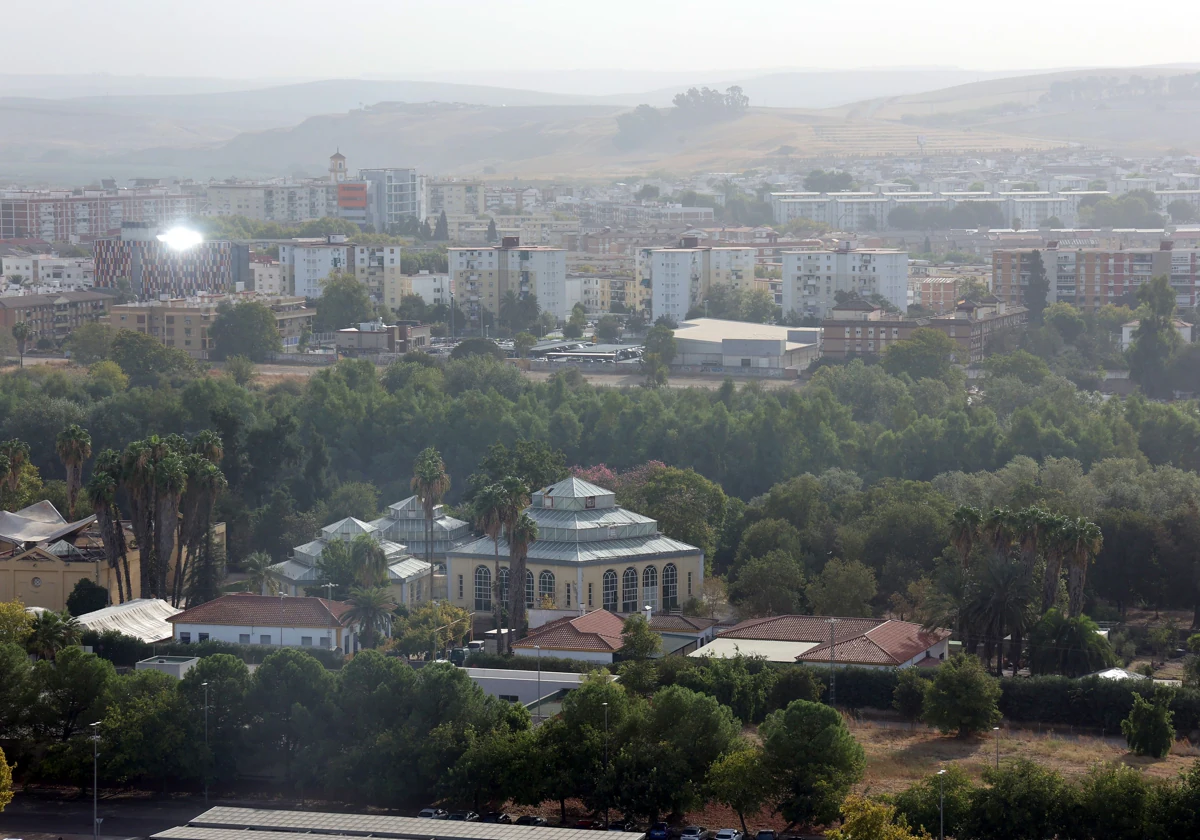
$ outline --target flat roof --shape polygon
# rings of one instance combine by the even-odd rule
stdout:
[[[369,814],[314,812],[228,807],[214,807],[194,818],[188,824],[152,835],[157,840],[285,840],[289,837],[312,839],[313,834],[384,838],[400,840],[427,840],[435,836],[440,840],[579,840],[579,830],[571,828],[524,826],[476,822],[438,821],[413,817],[400,817]],[[627,833],[628,840],[644,840],[645,834]]]
[[[688,654],[689,657],[698,658],[702,657],[733,658],[739,655],[747,657],[762,657],[768,661],[777,662],[795,662],[800,655],[818,646],[818,642],[797,642],[718,637],[708,644]]]
[[[794,333],[800,328],[709,318],[695,318],[680,323],[674,335],[677,341],[683,340],[719,343],[726,339],[741,340],[764,340],[783,341],[788,345],[788,349],[808,345],[804,342],[797,342],[788,338],[789,333]]]

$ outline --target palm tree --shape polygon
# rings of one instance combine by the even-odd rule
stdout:
[[[1045,530],[1053,524],[1053,517],[1048,512],[1036,507],[1030,507],[1021,510],[1016,515],[1016,524],[1015,533],[1020,546],[1021,556],[1025,571],[1028,576],[1032,576],[1037,556]]]
[[[85,494],[95,514],[103,545],[107,565],[114,573],[117,584],[119,603],[125,603],[127,590],[131,599],[132,592],[124,531],[116,499],[120,474],[120,456],[114,450],[106,449],[97,458],[94,471],[85,489]],[[121,578],[124,571],[124,586]]]
[[[219,434],[211,430],[202,430],[192,439],[191,452],[200,455],[209,461],[219,466],[223,458],[224,452],[222,439]]]
[[[27,342],[31,335],[31,327],[25,322],[16,323],[12,328],[12,334],[17,344],[20,360],[20,367],[23,368],[23,358],[26,348]]]
[[[522,479],[512,476],[507,476],[500,481],[501,491],[504,497],[504,509],[502,515],[505,531],[511,535],[524,509],[531,503],[529,489]],[[515,573],[515,562],[516,558],[512,541],[510,536],[509,540],[509,584],[511,601],[513,588],[518,587],[524,591],[524,577],[516,578]],[[506,648],[511,654],[512,633],[507,634]],[[509,622],[511,626],[515,619],[515,614],[509,612]]]
[[[969,653],[974,653],[977,643],[968,621],[973,590],[972,576],[969,570],[960,565],[942,562],[936,571],[933,591],[927,606],[928,611],[924,627],[931,630],[939,627],[952,628],[955,636],[965,644]]]
[[[392,625],[392,611],[395,607],[389,588],[384,586],[356,587],[351,590],[349,602],[351,607],[346,614],[346,618],[359,626],[359,634],[363,647],[372,648],[377,645],[379,635],[387,635]]]
[[[185,486],[180,504],[179,531],[180,562],[176,567],[172,590],[172,603],[178,607],[184,586],[193,579],[219,582],[210,565],[214,560],[211,542],[212,515],[218,496],[228,486],[223,474],[215,463],[194,449],[183,457],[186,476]],[[197,604],[215,597],[215,592],[211,591]]]
[[[265,552],[257,551],[246,556],[242,562],[246,573],[246,591],[257,594],[274,595],[279,594],[279,584],[270,571],[275,561]]]
[[[30,458],[30,449],[27,443],[18,439],[11,439],[0,444],[0,453],[8,460],[8,467],[3,477],[9,491],[15,493],[18,489],[23,470]]]
[[[169,594],[167,581],[174,559],[181,498],[186,485],[187,473],[183,459],[173,450],[166,448],[154,468],[154,513],[156,585],[154,597],[167,598]]]
[[[421,500],[425,514],[426,560],[429,565],[429,602],[433,601],[434,568],[433,559],[433,512],[450,488],[450,479],[446,471],[442,458],[435,448],[430,447],[423,450],[418,456],[415,462],[411,487]]]
[[[983,526],[993,549],[998,554],[1007,555],[1010,550],[1015,539],[1016,530],[1018,526],[1018,515],[1014,512],[1007,508],[996,508],[989,513]]]
[[[1068,618],[1076,618],[1082,614],[1087,568],[1102,547],[1103,535],[1099,527],[1094,523],[1081,517],[1069,521],[1064,530],[1064,556],[1068,561]]]
[[[1041,610],[1043,614],[1054,606],[1058,593],[1062,562],[1065,555],[1067,536],[1067,524],[1070,520],[1062,516],[1050,516],[1042,526],[1040,538],[1042,543],[1045,560],[1043,575],[1043,586]]]
[[[507,511],[507,496],[502,485],[493,483],[483,488],[476,496],[473,503],[473,517],[477,528],[493,540],[494,548],[493,599],[493,607],[494,629],[501,629],[501,608],[500,571],[498,543],[504,527]]]
[[[387,578],[387,560],[386,555],[379,543],[373,538],[363,533],[356,537],[351,545],[351,558],[356,577],[363,588],[373,588],[386,584]]]
[[[971,603],[970,614],[976,630],[985,640],[985,660],[989,659],[992,649],[996,651],[996,675],[1002,677],[1005,635],[1010,635],[1015,674],[1019,668],[1023,637],[1031,619],[1030,605],[1034,597],[1033,585],[1020,563],[1006,557],[996,556],[987,563],[980,575]]]
[[[1030,646],[1030,670],[1034,675],[1051,674],[1078,677],[1116,664],[1116,658],[1107,640],[1099,634],[1097,625],[1086,616],[1071,618],[1065,616],[1056,608],[1052,608],[1034,625],[1029,634]]]
[[[514,333],[518,332],[522,322],[521,301],[515,290],[509,289],[501,299],[499,306],[500,320]]]
[[[971,552],[979,536],[979,532],[982,521],[982,515],[978,508],[967,506],[960,506],[951,514],[950,531],[950,538],[952,543],[959,555],[962,566],[966,567]]]
[[[526,593],[527,557],[529,546],[538,539],[538,528],[536,522],[526,513],[521,513],[507,533],[510,550],[510,622],[514,633],[523,639],[526,620]],[[512,642],[510,633],[510,647]]]
[[[61,613],[46,610],[36,617],[32,623],[27,643],[28,650],[42,659],[53,659],[59,650],[78,643],[81,632],[81,626],[77,620],[65,612]]]
[[[76,424],[71,424],[58,434],[56,441],[57,453],[65,468],[66,472],[68,506],[67,519],[75,519],[75,510],[77,497],[82,481],[83,464],[92,454],[90,434]]]
[[[150,448],[145,441],[133,441],[126,447],[122,459],[121,482],[129,502],[131,526],[140,557],[139,597],[154,597],[155,590],[153,557],[154,553],[154,467]]]

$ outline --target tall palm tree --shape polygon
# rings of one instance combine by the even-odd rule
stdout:
[[[20,360],[20,367],[23,368],[23,359],[27,342],[31,335],[31,328],[26,322],[20,322],[13,326],[11,332],[17,344]]]
[[[1008,508],[996,508],[989,513],[983,525],[983,529],[987,535],[993,551],[1002,555],[1008,554],[1016,537],[1016,532],[1018,525],[1018,515]]]
[[[154,468],[154,515],[156,587],[154,597],[169,598],[168,576],[174,561],[180,504],[187,480],[187,472],[183,459],[174,451],[167,448]]]
[[[154,541],[154,465],[150,448],[146,441],[132,441],[125,449],[122,459],[121,482],[129,502],[131,527],[140,557],[139,593],[137,597],[151,598],[155,596]]]
[[[1052,516],[1043,524],[1041,538],[1045,560],[1043,575],[1043,586],[1041,610],[1043,614],[1053,607],[1057,598],[1062,564],[1066,551],[1069,536],[1067,527],[1070,520],[1062,516]]]
[[[517,634],[519,638],[523,638],[526,624],[526,585],[528,548],[538,539],[538,528],[536,522],[526,513],[521,513],[507,533],[510,550],[510,582],[509,586],[510,602],[510,623],[514,632],[509,634],[510,638],[509,645],[511,650],[511,636]]]
[[[191,445],[191,452],[200,455],[209,461],[219,466],[223,458],[224,452],[223,443],[219,434],[212,430],[202,430],[193,439]]]
[[[68,504],[67,519],[75,519],[75,510],[77,497],[82,481],[83,464],[91,455],[92,451],[90,434],[75,423],[62,430],[56,438],[56,447],[57,453],[65,468],[66,474]]]
[[[30,459],[30,449],[27,443],[18,439],[11,439],[0,444],[0,454],[7,458],[8,466],[3,478],[10,492],[16,492],[19,486],[23,469]]]
[[[1116,659],[1108,642],[1099,634],[1097,625],[1086,616],[1069,618],[1056,608],[1052,608],[1030,629],[1030,670],[1034,675],[1051,674],[1078,677],[1116,664]]]
[[[1029,507],[1017,512],[1015,534],[1020,547],[1022,562],[1027,575],[1032,575],[1045,530],[1053,524],[1053,517],[1048,512],[1037,507]]]
[[[982,515],[978,508],[967,506],[960,506],[952,512],[950,526],[950,539],[955,549],[959,555],[962,567],[966,567],[971,552],[979,536],[979,532],[982,521]]]
[[[446,471],[443,459],[435,448],[430,447],[423,450],[418,456],[414,465],[411,487],[421,500],[425,514],[426,560],[429,565],[429,585],[428,594],[429,602],[433,601],[434,570],[433,555],[433,512],[450,488],[450,478]]]
[[[172,590],[172,603],[178,607],[184,586],[193,579],[216,581],[209,564],[213,562],[211,539],[212,515],[217,499],[228,485],[218,465],[194,450],[182,457],[186,473],[185,486],[180,504],[179,533],[180,563],[176,566]],[[207,595],[215,598],[215,593],[210,591]],[[196,568],[198,563],[204,568]]]
[[[266,552],[257,551],[246,556],[242,562],[246,573],[246,590],[255,594],[276,595],[280,591],[278,582],[270,572],[271,567],[275,564],[273,560]]]
[[[499,553],[498,544],[505,525],[508,498],[502,485],[494,483],[483,488],[475,497],[472,510],[475,526],[493,540],[494,548],[493,592],[493,609],[494,629],[501,629],[501,602]]]
[[[929,600],[927,617],[924,625],[926,629],[951,628],[955,636],[965,644],[969,653],[974,653],[977,641],[968,622],[973,591],[973,580],[971,572],[963,566],[942,562],[936,571],[933,591]]]
[[[1103,534],[1096,524],[1081,517],[1069,521],[1064,534],[1064,555],[1068,562],[1068,618],[1074,618],[1082,615],[1087,568],[1103,546]]]
[[[65,612],[61,613],[46,610],[36,617],[32,623],[27,643],[28,650],[42,659],[53,659],[59,650],[78,643],[81,633],[81,626],[77,620]]]
[[[349,602],[351,607],[346,614],[347,619],[359,626],[359,634],[363,647],[372,648],[377,646],[379,636],[388,634],[392,624],[392,611],[395,607],[389,588],[384,586],[356,587],[351,590]]]
[[[353,540],[351,547],[351,558],[357,580],[362,588],[368,589],[387,584],[387,560],[386,555],[379,543],[373,538],[365,534],[361,534]]]
[[[117,585],[119,603],[125,603],[127,593],[132,599],[132,590],[124,531],[117,502],[120,474],[120,455],[112,450],[107,448],[97,457],[92,476],[85,489],[85,494],[97,518],[97,525],[100,531],[107,565],[114,573]]]
[[[971,604],[970,612],[976,632],[985,639],[985,660],[990,658],[990,651],[996,652],[996,675],[1002,677],[1005,635],[1010,636],[1015,674],[1019,667],[1023,638],[1031,620],[1030,605],[1034,598],[1034,588],[1021,563],[1006,557],[995,556],[981,571]]]
[[[511,534],[524,510],[530,503],[530,490],[523,480],[514,476],[507,476],[499,482],[504,499],[503,521],[505,532]],[[509,538],[509,584],[511,601],[513,587],[518,587],[524,592],[524,577],[515,578],[515,564],[516,558],[511,538]],[[507,634],[506,648],[511,654],[512,633]],[[509,613],[509,623],[513,626],[514,614]]]
[[[514,333],[518,332],[523,323],[520,298],[514,290],[510,289],[502,296],[499,306],[500,321]]]

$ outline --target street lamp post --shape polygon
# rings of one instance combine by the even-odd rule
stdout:
[[[540,645],[534,645],[537,652],[538,671],[537,669],[537,713],[538,721],[541,721],[540,707],[542,695],[541,694],[540,678],[541,674],[540,659],[540,654],[541,650]]]
[[[89,724],[92,730],[93,750],[93,840],[97,840],[100,821],[98,817],[98,752],[99,732],[98,728],[100,721]]]
[[[202,683],[204,690],[204,724],[206,765],[204,779],[204,793],[206,808],[209,802],[208,789],[209,784],[208,775],[208,767],[211,763],[209,751],[209,734],[208,721],[209,699],[209,684],[207,681]]]
[[[830,626],[830,706],[835,708],[836,704],[835,653],[835,626],[839,619],[833,618],[828,619]]]
[[[999,770],[999,761],[1000,757],[999,750],[999,741],[1000,727],[993,727],[995,743],[995,761],[996,769]]]
[[[944,776],[947,770],[943,769],[938,771],[937,775],[939,780],[939,840],[944,840]]]
[[[609,760],[609,736],[608,713],[608,703],[605,702],[601,704],[604,708],[605,732],[605,757],[604,761],[605,775],[605,824],[607,827],[609,820],[609,809],[608,802],[609,796],[607,787],[608,781],[607,775]]]

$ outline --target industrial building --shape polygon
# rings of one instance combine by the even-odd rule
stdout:
[[[699,318],[680,323],[674,335],[676,348],[675,365],[690,367],[697,366],[716,372],[723,370],[753,374],[784,376],[786,370],[801,371],[818,357],[820,349],[820,330],[815,328],[796,328],[717,319]]]

